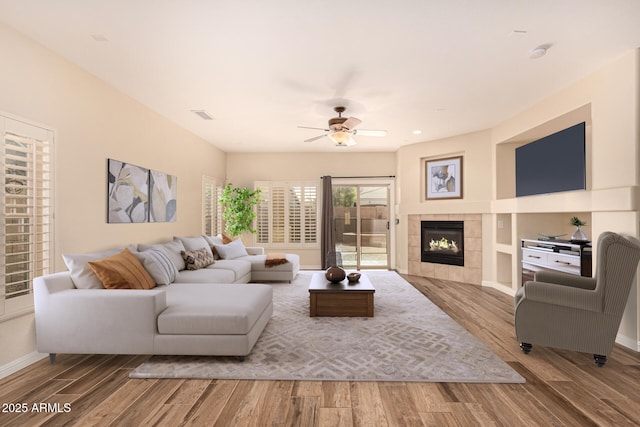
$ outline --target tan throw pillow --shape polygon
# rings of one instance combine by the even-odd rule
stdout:
[[[237,237],[235,238],[231,236],[224,232],[221,234],[222,238],[223,244],[227,244],[232,242],[237,239]]]
[[[106,289],[140,289],[144,290],[154,288],[156,284],[147,271],[131,251],[125,248],[122,252],[104,259],[97,261],[91,261],[88,263],[91,268],[98,277]]]
[[[206,248],[200,248],[202,249],[187,251],[182,251],[181,254],[185,262],[186,268],[188,270],[197,270],[208,266],[214,263],[214,259],[211,251]]]

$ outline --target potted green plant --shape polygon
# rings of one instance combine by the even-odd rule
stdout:
[[[574,216],[570,218],[570,224],[576,227],[576,229],[571,236],[571,240],[582,241],[587,241],[588,239],[587,235],[582,231],[581,227],[587,225],[586,221],[581,221],[578,217]]]
[[[256,230],[252,227],[254,219],[256,215],[252,208],[260,202],[261,189],[252,190],[246,187],[235,187],[229,182],[224,188],[221,196],[219,200],[223,207],[223,218],[225,222],[225,231],[234,237],[241,235],[244,232],[256,233]]]

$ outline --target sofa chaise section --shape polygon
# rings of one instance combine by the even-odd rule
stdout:
[[[235,356],[247,356],[271,317],[273,311],[271,286],[260,284],[173,284],[148,290],[118,289],[76,289],[68,271],[34,278],[37,347],[39,352],[49,353],[52,363],[57,353],[87,354],[139,354]]]
[[[183,354],[198,354],[224,356],[243,356],[248,355],[272,316],[273,310],[272,289],[269,285],[254,284],[236,285],[218,284],[214,285],[194,284],[176,284],[166,288],[167,308],[158,317],[158,333],[155,338],[154,354],[178,355]]]

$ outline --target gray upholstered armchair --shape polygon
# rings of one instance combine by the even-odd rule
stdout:
[[[517,292],[515,298],[515,327],[517,339],[523,352],[528,354],[534,344],[589,353],[593,353],[595,364],[602,368],[611,353],[640,257],[640,240],[609,232],[599,235],[597,246],[597,265],[594,279],[556,272],[537,272],[534,281],[527,282]]]

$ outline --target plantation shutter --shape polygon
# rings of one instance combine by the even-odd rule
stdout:
[[[266,186],[257,186],[255,187],[261,189],[260,201],[256,207],[256,226],[257,234],[256,239],[257,243],[264,244],[270,243],[270,232],[269,228],[270,210],[270,191],[269,187],[265,185]]]
[[[289,189],[289,230],[289,241],[292,243],[301,243],[302,221],[302,206],[303,202],[302,198],[302,187],[293,187]]]
[[[257,243],[266,244],[293,246],[300,245],[318,245],[318,225],[319,217],[317,197],[318,193],[318,183],[302,185],[298,183],[261,181],[256,183],[255,187],[262,190],[261,201],[258,205],[256,222],[257,234]]]
[[[305,223],[304,232],[304,239],[305,243],[318,243],[318,224],[319,218],[317,194],[318,194],[318,186],[305,186],[304,189],[304,225]]]
[[[203,194],[202,198],[203,202],[203,225],[202,229],[203,233],[209,236],[214,236],[222,232],[222,206],[219,202],[222,192],[222,186],[218,185],[217,181],[213,178],[207,176],[203,176]]]
[[[1,220],[2,240],[0,259],[2,271],[0,286],[0,315],[33,305],[32,290],[32,279],[51,272],[53,265],[53,153],[53,132],[42,128],[4,117],[0,117],[0,126],[2,130],[2,149],[0,154],[2,161],[2,167],[0,171],[4,185]]]
[[[281,186],[273,186],[271,189],[271,207],[272,217],[271,224],[272,228],[271,237],[271,243],[277,244],[278,243],[285,243],[285,188]]]

